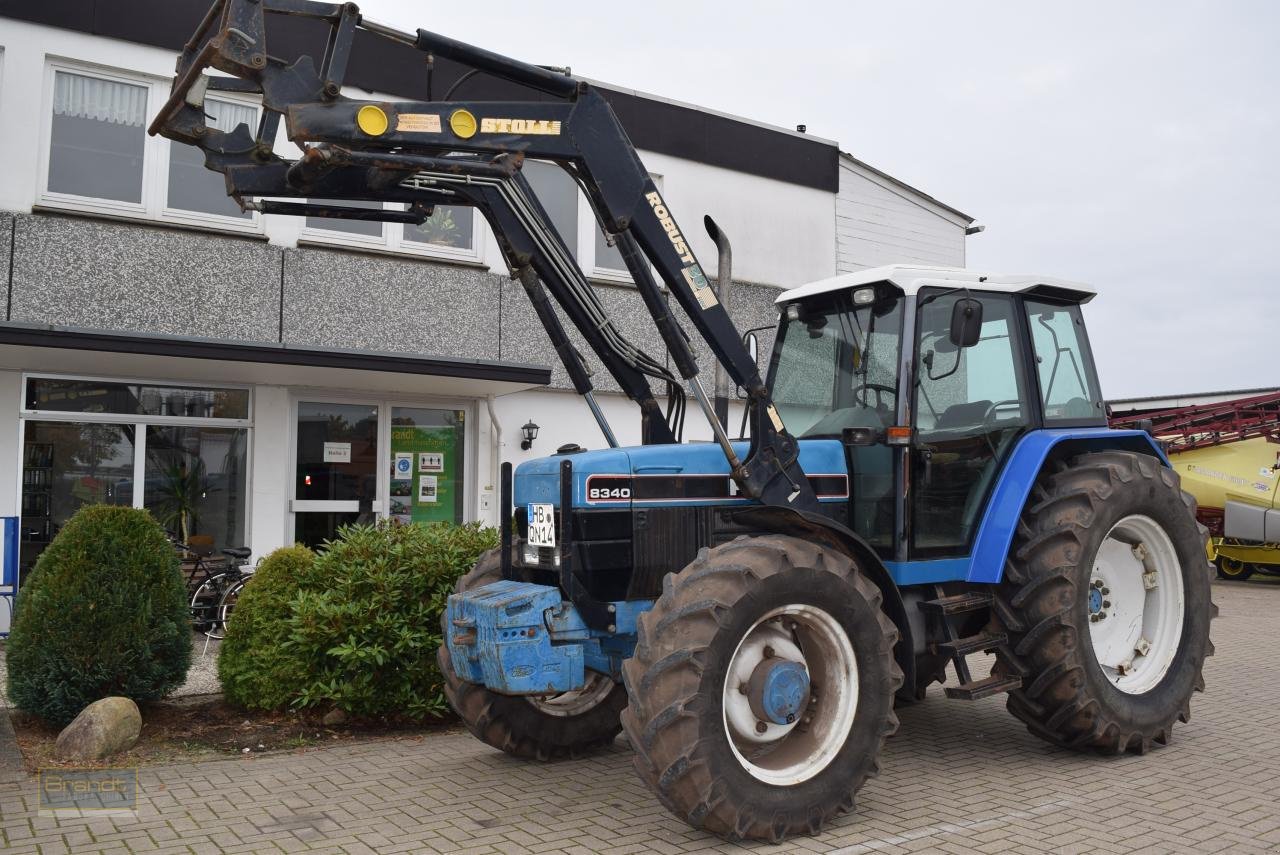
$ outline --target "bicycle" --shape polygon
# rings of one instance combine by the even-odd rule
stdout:
[[[194,628],[213,640],[221,640],[225,635],[226,623],[241,589],[254,570],[246,568],[251,551],[248,547],[231,547],[220,550],[224,558],[214,560],[171,535],[170,538],[185,563],[190,562],[190,567],[186,571],[186,585],[192,624]]]

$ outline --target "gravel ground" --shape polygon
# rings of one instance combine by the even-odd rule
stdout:
[[[220,641],[209,640],[207,651],[205,647],[206,638],[203,634],[193,633],[193,647],[191,663],[185,683],[171,694],[170,697],[188,696],[219,693],[220,689],[216,666]],[[0,640],[0,707],[9,707],[6,693],[7,685],[7,664],[5,658],[5,642]]]
[[[221,642],[217,640],[210,640],[200,633],[193,633],[193,643],[192,658],[186,682],[171,694],[171,697],[193,695],[220,693],[221,687],[217,677],[217,659]],[[207,651],[205,644],[208,640]]]

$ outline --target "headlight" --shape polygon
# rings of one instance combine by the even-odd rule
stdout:
[[[526,566],[540,567],[548,564],[557,568],[561,566],[560,550],[556,548],[544,548],[531,545],[526,541],[521,541],[520,546],[520,552],[521,562]]]
[[[521,551],[522,562],[527,565],[537,566],[539,563],[539,552],[538,547],[530,545],[527,541],[522,544]]]

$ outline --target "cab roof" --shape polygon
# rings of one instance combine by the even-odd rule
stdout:
[[[843,274],[810,283],[785,291],[778,296],[775,302],[781,304],[824,293],[883,282],[887,282],[899,288],[904,294],[914,295],[923,287],[957,288],[1004,293],[1025,293],[1085,304],[1097,293],[1081,284],[1043,276],[985,273],[962,268],[904,265],[886,265]]]

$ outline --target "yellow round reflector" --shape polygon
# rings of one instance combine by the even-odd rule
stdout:
[[[479,125],[474,115],[465,109],[455,110],[450,116],[449,123],[452,130],[458,138],[467,139],[475,135]]]
[[[357,125],[362,131],[371,136],[379,136],[386,132],[389,126],[388,117],[382,109],[373,105],[364,105],[357,112]]]

